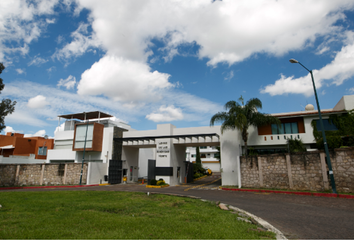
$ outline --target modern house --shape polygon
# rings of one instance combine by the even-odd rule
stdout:
[[[85,162],[90,162],[89,171],[97,175],[96,179],[102,181],[107,174],[109,179],[115,179],[113,183],[121,183],[123,176],[127,176],[127,182],[137,182],[139,177],[156,178],[162,178],[171,185],[176,185],[186,182],[191,171],[189,162],[194,160],[194,149],[201,146],[202,162],[205,167],[209,167],[214,171],[220,170],[222,177],[222,185],[237,185],[241,182],[240,165],[240,157],[243,153],[243,142],[238,130],[228,131],[221,134],[219,126],[186,128],[177,128],[171,124],[159,124],[156,129],[141,131],[132,130],[127,124],[110,120],[111,115],[100,112],[91,112],[63,115],[58,117],[66,119],[62,129],[55,133],[53,150],[48,150],[47,162],[55,163],[72,162],[81,162],[84,157]],[[312,105],[307,105],[305,111],[273,114],[281,120],[281,126],[275,125],[264,126],[259,128],[249,127],[249,148],[260,153],[267,153],[284,152],[287,148],[287,139],[301,139],[308,150],[315,150],[315,143],[311,121],[318,121],[318,113]],[[354,95],[349,96],[343,96],[333,109],[322,110],[326,130],[332,130],[334,126],[328,123],[328,119],[331,114],[345,114],[350,110],[354,109]],[[221,163],[219,163],[216,157],[218,145],[220,147]]]
[[[200,146],[199,148],[201,160],[203,167],[211,169],[214,172],[220,172],[220,153],[216,146]],[[186,160],[195,163],[196,159],[196,147],[187,147],[186,152]]]
[[[54,148],[54,139],[49,139],[46,137],[24,137],[24,134],[8,132],[6,135],[0,135],[0,148],[1,152],[0,154],[4,157],[24,157],[32,159],[38,159],[47,160],[47,151]]]

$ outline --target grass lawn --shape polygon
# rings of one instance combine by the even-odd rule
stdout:
[[[49,239],[78,238],[82,239],[97,238],[123,239],[128,238],[133,239],[137,238],[150,239],[162,238],[167,239],[209,239],[222,238],[235,239],[245,238],[249,239],[260,238],[275,238],[274,233],[255,231],[256,226],[248,223],[237,221],[237,215],[228,211],[220,210],[215,204],[193,199],[162,195],[147,195],[143,193],[91,191],[49,191],[45,192],[0,192],[0,201],[0,239],[14,238],[19,239],[29,238],[34,239]]]

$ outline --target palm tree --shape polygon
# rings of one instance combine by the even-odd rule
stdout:
[[[241,135],[245,145],[245,155],[247,156],[248,129],[251,125],[257,127],[275,123],[279,125],[280,121],[279,119],[270,115],[258,112],[258,109],[262,109],[262,102],[257,98],[253,98],[249,100],[245,105],[244,100],[242,96],[238,99],[241,103],[234,101],[228,101],[225,105],[226,112],[218,112],[210,119],[210,125],[214,127],[214,123],[218,122],[222,122],[221,129],[221,134],[226,130],[233,130],[238,129],[241,133]]]

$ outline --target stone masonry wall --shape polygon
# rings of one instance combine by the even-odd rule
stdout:
[[[6,165],[0,164],[0,186],[13,186],[15,183],[16,169],[16,165]]]
[[[261,187],[260,184],[259,177],[259,173],[257,165],[257,158],[253,157],[253,158],[249,157],[248,156],[247,161],[245,157],[241,157],[240,159],[241,165],[241,180],[242,186],[247,187]]]
[[[285,160],[284,156],[276,154],[275,154],[270,157],[259,157],[259,161],[261,161],[262,170],[263,176],[263,186],[267,188],[272,188],[285,189],[287,188],[289,184],[289,180],[287,172],[286,160]]]
[[[354,192],[354,148],[350,148],[352,149],[338,149],[336,152],[336,162],[332,163],[332,167],[334,171],[334,176],[336,184],[337,190],[343,192]]]
[[[241,182],[243,187],[256,188],[261,187],[265,188],[288,189],[299,190],[322,191],[331,189],[331,185],[328,173],[328,167],[325,158],[325,154],[319,151],[313,152],[301,153],[290,155],[279,154],[265,155],[248,157],[247,162],[245,157],[241,157]],[[338,192],[354,192],[354,148],[345,148],[343,149],[335,149],[330,155],[336,186]],[[253,167],[251,167],[251,159],[253,159]]]
[[[54,185],[79,184],[80,180],[81,167],[81,163],[69,163],[65,164],[0,164],[0,186],[17,186],[40,185]],[[83,172],[82,183],[86,185],[87,173],[87,163],[84,164]]]

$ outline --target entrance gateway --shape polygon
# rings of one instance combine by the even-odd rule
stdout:
[[[116,145],[122,147],[121,157],[119,160],[125,159],[122,162],[122,169],[129,169],[127,178],[128,182],[138,182],[139,157],[148,163],[148,158],[155,161],[149,165],[150,169],[155,163],[154,170],[154,175],[157,179],[162,178],[167,183],[173,186],[184,183],[187,176],[186,153],[186,147],[209,146],[220,146],[222,183],[224,185],[237,185],[240,180],[239,165],[240,148],[239,141],[239,135],[234,131],[228,131],[221,135],[220,132],[220,126],[188,128],[177,128],[171,124],[159,124],[156,130],[140,131],[133,131],[123,132],[123,137],[114,138]],[[145,152],[138,150],[144,148],[151,149],[153,158],[149,157],[139,156],[139,153]],[[146,168],[148,168],[148,164],[146,164]]]

